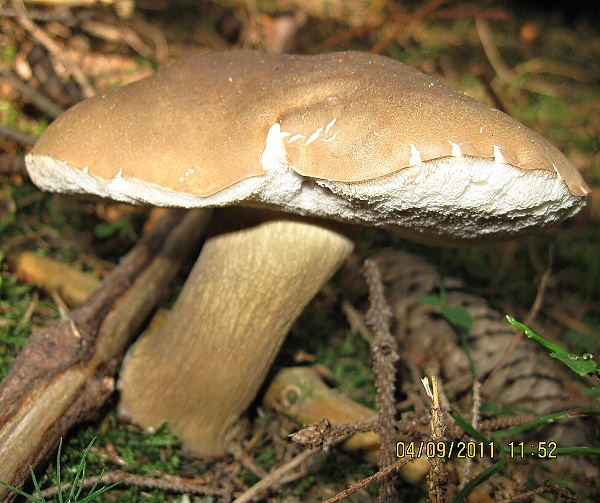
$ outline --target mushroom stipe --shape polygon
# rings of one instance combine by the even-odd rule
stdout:
[[[130,352],[120,379],[121,412],[147,428],[168,421],[188,449],[208,456],[226,453],[231,429],[256,394],[294,319],[352,251],[353,224],[379,226],[409,238],[437,245],[475,243],[512,238],[548,227],[577,212],[584,205],[590,190],[567,158],[543,138],[503,113],[477,101],[412,68],[385,57],[351,52],[306,56],[240,51],[197,56],[176,63],[150,77],[80,103],[53,122],[26,159],[32,180],[42,189],[63,192],[87,192],[131,203],[191,207],[243,206],[215,212],[217,227],[206,244],[168,320],[159,331],[144,337]]]

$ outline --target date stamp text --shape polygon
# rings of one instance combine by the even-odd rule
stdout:
[[[459,459],[494,458],[500,454],[498,445],[491,442],[463,441],[409,441],[409,442],[396,442],[396,457],[401,458],[407,457],[412,458],[449,458],[453,457]],[[509,442],[505,451],[508,458],[517,458],[536,457],[540,459],[556,459],[557,443],[552,441],[539,441],[537,442]]]

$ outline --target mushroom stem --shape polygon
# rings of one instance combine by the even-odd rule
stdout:
[[[120,412],[144,427],[155,427],[165,420],[169,423],[171,431],[180,436],[186,448],[201,455],[212,456],[226,453],[228,445],[228,432],[254,398],[291,326],[306,305],[341,264],[353,249],[353,240],[329,226],[279,216],[254,221],[240,230],[220,232],[208,239],[168,319],[160,329],[142,338],[126,361],[119,383],[121,393]]]

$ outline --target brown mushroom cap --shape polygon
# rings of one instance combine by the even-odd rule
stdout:
[[[514,119],[449,87],[434,78],[386,57],[352,52],[305,56],[240,51],[197,56],[183,60],[148,78],[82,102],[55,121],[41,137],[27,160],[32,180],[42,188],[59,191],[90,192],[124,201],[192,207],[236,204],[265,205],[289,211],[396,229],[414,239],[469,240],[510,236],[552,224],[579,210],[589,190],[575,168],[555,147]]]

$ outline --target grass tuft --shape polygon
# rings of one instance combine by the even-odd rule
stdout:
[[[94,437],[85,450],[81,458],[78,469],[74,476],[73,480],[64,490],[61,475],[61,461],[62,439],[60,440],[57,454],[56,473],[56,489],[57,499],[59,503],[87,503],[93,501],[101,495],[117,486],[120,482],[115,483],[108,486],[97,488],[103,476],[104,472],[101,473],[91,487],[87,495],[81,496],[85,486],[87,461],[86,460],[90,450],[97,437]],[[4,486],[24,497],[28,500],[35,503],[46,503],[44,493],[41,489],[33,469],[30,465],[30,470],[35,490],[35,495],[27,493],[17,488],[0,480],[0,485]],[[62,492],[67,490],[66,495]]]

